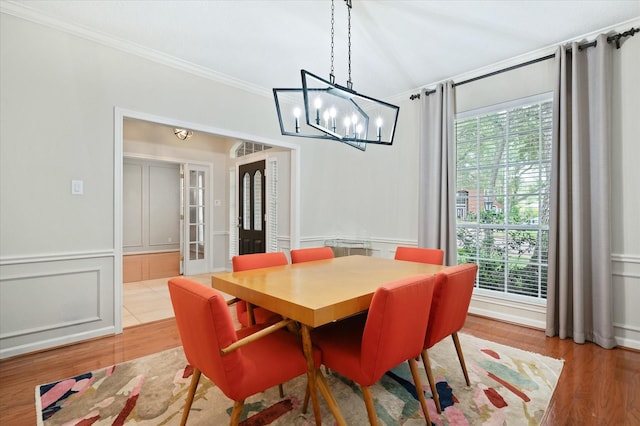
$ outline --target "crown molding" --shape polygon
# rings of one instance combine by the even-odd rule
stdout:
[[[5,0],[0,2],[0,13],[10,15],[66,33],[93,42],[182,71],[210,80],[269,98],[273,96],[271,88],[265,88],[204,67],[200,66],[153,49],[147,48],[132,42],[105,34],[98,31],[57,19],[38,11],[15,0]]]

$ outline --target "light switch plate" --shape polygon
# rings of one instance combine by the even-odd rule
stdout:
[[[83,195],[83,181],[81,180],[72,180],[71,183],[71,194],[74,195]]]

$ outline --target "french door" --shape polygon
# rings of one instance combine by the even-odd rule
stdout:
[[[182,238],[183,274],[188,276],[210,272],[210,261],[209,224],[210,208],[209,195],[210,191],[209,184],[209,171],[207,167],[189,164],[184,164],[183,169],[183,193]]]
[[[266,250],[266,197],[265,160],[239,166],[238,183],[238,202],[239,254],[264,253]]]

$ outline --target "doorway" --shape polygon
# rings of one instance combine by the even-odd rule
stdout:
[[[213,266],[208,272],[228,270],[230,263],[229,209],[224,208],[236,204],[228,192],[229,176],[228,171],[232,161],[229,154],[231,147],[239,141],[252,141],[274,147],[281,152],[286,152],[290,160],[287,164],[286,173],[288,187],[286,197],[287,220],[283,225],[289,230],[284,232],[287,238],[286,247],[297,247],[299,243],[299,179],[300,149],[298,145],[192,123],[178,122],[172,119],[126,110],[116,107],[114,123],[115,146],[114,159],[114,296],[115,332],[122,332],[123,321],[122,244],[123,227],[122,206],[123,189],[122,184],[122,162],[125,155],[129,156],[133,153],[141,157],[162,161],[168,161],[180,163],[202,163],[202,156],[197,150],[206,150],[205,156],[212,153],[219,158],[211,162],[214,171],[220,172],[222,177],[213,175],[207,180],[212,187],[214,197],[206,202],[211,215],[216,218],[210,224],[209,231],[204,231],[212,240],[209,245],[212,251],[211,257]],[[170,130],[174,127],[188,128],[199,134],[207,135],[213,140],[199,146],[196,138],[191,138],[188,145],[174,141],[175,135]],[[134,142],[129,143],[125,151],[124,136],[125,121],[146,124],[145,133],[152,132],[154,136],[135,135],[127,139]],[[210,278],[206,273],[203,284],[209,284]],[[146,140],[158,141],[146,144]]]
[[[265,160],[261,161],[240,165],[238,174],[239,202],[239,215],[238,219],[239,235],[239,254],[265,253],[266,249],[266,197]]]

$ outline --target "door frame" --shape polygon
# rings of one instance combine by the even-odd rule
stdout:
[[[181,182],[182,186],[181,209],[181,219],[180,223],[181,233],[181,270],[183,275],[194,275],[211,271],[213,265],[212,250],[212,240],[210,231],[213,226],[213,221],[214,217],[213,212],[213,168],[211,165],[207,166],[199,165],[192,162],[181,164]],[[191,182],[188,175],[191,170],[203,171],[205,177],[204,204],[211,204],[205,208],[204,217],[204,235],[203,239],[204,251],[204,258],[199,260],[190,260],[190,234],[189,230],[190,222],[190,192],[189,190]]]
[[[122,163],[124,155],[123,144],[123,134],[124,122],[126,118],[146,121],[162,125],[180,128],[186,128],[196,131],[234,139],[254,142],[289,149],[291,154],[290,183],[291,187],[290,210],[290,248],[299,248],[300,233],[300,166],[301,146],[295,144],[242,132],[219,128],[203,124],[178,120],[170,118],[114,106],[114,163],[113,167],[114,185],[113,195],[114,213],[113,235],[114,247],[113,275],[114,279],[114,328],[116,334],[122,333],[123,288],[122,271],[123,242],[122,209],[123,203],[122,199],[123,169]],[[171,159],[180,163],[180,160]]]

